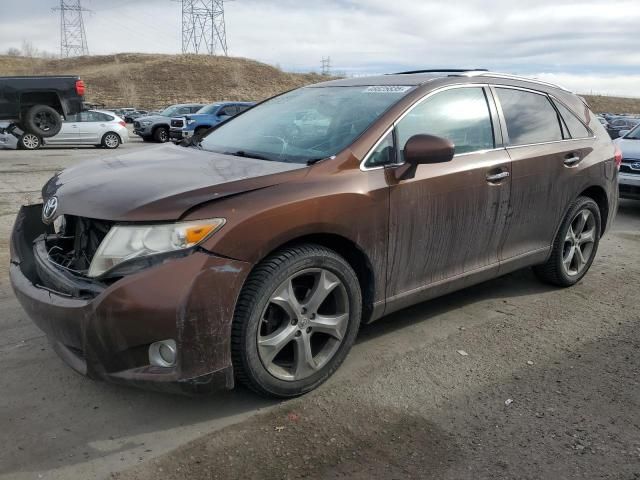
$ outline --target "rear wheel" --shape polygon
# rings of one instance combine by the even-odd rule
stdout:
[[[42,140],[36,135],[32,133],[27,132],[20,137],[18,144],[21,149],[32,150],[39,149],[42,145]]]
[[[361,292],[356,274],[347,262],[333,251],[318,245],[307,244],[284,249],[267,258],[251,274],[242,291],[235,310],[232,334],[232,350],[234,369],[239,380],[260,394],[284,398],[301,395],[317,387],[333,374],[345,358],[356,337],[361,317]]]
[[[169,139],[169,132],[167,128],[165,127],[160,127],[155,130],[153,134],[153,138],[156,142],[161,143],[166,143]]]
[[[595,257],[599,244],[601,228],[601,218],[599,208],[595,201],[587,197],[579,197],[571,206],[559,230],[553,245],[551,256],[545,264],[534,267],[534,271],[541,280],[554,285],[564,287],[572,286],[582,279],[589,269]]]
[[[117,134],[112,132],[108,132],[102,137],[101,145],[105,148],[109,149],[113,149],[117,148],[120,144],[120,138]]]
[[[28,110],[24,115],[22,121],[22,125],[27,132],[34,134],[42,138],[47,138],[52,137],[59,133],[62,127],[62,119],[60,113],[53,108],[46,105],[35,105]]]

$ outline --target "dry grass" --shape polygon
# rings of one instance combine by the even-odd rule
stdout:
[[[192,102],[209,102],[227,100],[261,100],[281,92],[307,84],[315,83],[327,79],[317,74],[296,74],[284,72],[277,68],[252,60],[241,58],[194,55],[171,55],[125,53],[116,55],[94,56],[55,60],[0,56],[0,75],[78,74],[87,82],[87,98],[89,102],[104,103],[111,107],[132,105],[142,108],[160,108],[173,103]],[[584,95],[595,112],[640,113],[640,99]]]
[[[227,100],[261,100],[287,90],[327,79],[317,74],[296,74],[283,72],[277,68],[252,60],[241,58],[187,55],[126,54],[81,57],[70,59],[51,60],[0,56],[0,75],[30,75],[69,74],[80,75],[87,84],[87,101],[106,104],[111,107],[132,105],[142,108],[161,108],[173,103],[208,102]]]

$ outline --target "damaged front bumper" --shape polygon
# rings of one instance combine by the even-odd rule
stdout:
[[[195,393],[233,387],[233,373],[230,350],[231,324],[237,296],[251,267],[248,263],[216,256],[201,250],[184,257],[171,259],[106,284],[69,273],[50,261],[38,238],[53,232],[40,221],[41,205],[22,207],[17,217],[11,239],[11,257],[10,278],[16,296],[31,319],[49,338],[59,356],[76,371],[89,377],[165,391]],[[174,367],[158,367],[150,364],[148,353],[150,343],[173,338],[177,346],[177,361]]]

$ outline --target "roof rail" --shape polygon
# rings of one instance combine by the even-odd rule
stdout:
[[[413,74],[430,73],[456,73],[479,72],[488,72],[488,69],[422,69],[420,70],[416,70],[399,72],[388,74],[391,75]]]
[[[517,80],[521,80],[542,85],[560,89],[564,91],[572,92],[566,88],[559,85],[544,81],[533,78],[526,77],[517,75],[509,74],[487,71],[470,71],[463,74],[466,76],[489,76],[499,78]]]

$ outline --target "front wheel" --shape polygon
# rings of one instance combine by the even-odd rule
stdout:
[[[343,361],[355,340],[361,319],[362,301],[358,278],[349,264],[335,252],[319,245],[306,244],[283,249],[264,260],[250,275],[240,295],[235,311],[232,330],[232,358],[237,379],[258,393],[269,396],[285,398],[301,395],[317,387],[333,374]]]
[[[21,149],[32,150],[36,150],[42,146],[42,140],[36,135],[32,133],[24,133],[20,138],[18,144]]]
[[[156,142],[161,143],[166,143],[169,139],[169,132],[167,128],[165,127],[160,127],[155,130],[153,134],[153,138]]]
[[[570,207],[553,243],[551,256],[545,264],[534,267],[534,271],[541,280],[560,287],[570,287],[582,279],[589,269],[595,257],[599,245],[601,228],[601,217],[599,208],[595,201],[587,197],[579,197]]]

